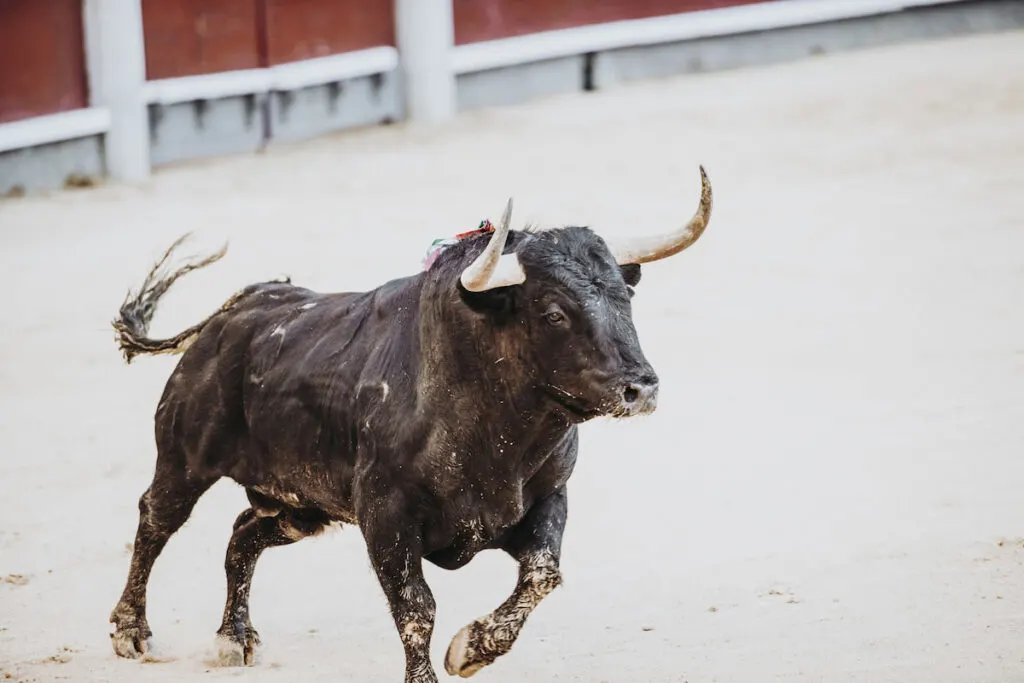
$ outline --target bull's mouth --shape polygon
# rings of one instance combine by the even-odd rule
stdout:
[[[548,384],[544,386],[545,393],[557,404],[573,417],[582,420],[586,420],[604,415],[604,411],[586,406],[581,399],[559,387]]]

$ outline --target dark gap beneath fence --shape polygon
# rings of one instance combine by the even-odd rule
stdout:
[[[595,90],[594,79],[594,67],[597,56],[597,52],[590,52],[583,55],[583,70],[582,79],[583,91],[588,92]]]

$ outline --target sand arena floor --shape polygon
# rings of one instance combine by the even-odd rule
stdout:
[[[125,579],[140,495],[153,468],[152,414],[174,358],[146,358],[128,367],[121,362],[108,324],[125,294],[173,239],[192,229],[196,251],[232,242],[224,262],[184,280],[166,299],[152,331],[167,334],[199,320],[242,284],[288,273],[301,285],[327,290],[365,288],[414,270],[431,239],[474,227],[515,195],[518,221],[587,223],[609,234],[657,230],[689,216],[697,198],[699,162],[705,164],[715,186],[715,215],[702,242],[675,259],[647,267],[633,306],[642,344],[662,378],[661,406],[650,419],[587,425],[573,481],[563,565],[566,582],[532,617],[513,652],[477,676],[480,681],[574,681],[589,683],[822,681],[962,683],[1024,682],[1024,32],[832,55],[788,65],[672,79],[464,115],[443,129],[378,128],[249,155],[166,168],[142,187],[115,186],[0,202],[0,268],[6,283],[0,357],[0,677],[36,681],[400,681],[402,650],[356,529],[267,552],[256,573],[251,610],[266,647],[255,670],[212,669],[207,662],[224,601],[223,552],[245,494],[226,480],[210,491],[155,565],[148,607],[159,663],[118,661],[109,646],[107,618]],[[455,574],[426,568],[440,608],[433,646],[436,667],[458,627],[498,605],[513,587],[515,567],[507,557],[490,552]]]

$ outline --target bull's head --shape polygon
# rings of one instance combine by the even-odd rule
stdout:
[[[712,187],[701,167],[702,192],[698,209],[690,220],[674,232],[610,243],[587,228],[573,227],[519,234],[514,244],[506,245],[511,221],[511,200],[483,252],[462,272],[460,279],[466,303],[478,310],[501,310],[511,313],[528,334],[527,355],[537,385],[575,421],[602,415],[622,417],[651,413],[657,405],[658,377],[643,354],[632,319],[630,298],[640,279],[640,264],[672,256],[692,245],[707,227],[712,207]]]

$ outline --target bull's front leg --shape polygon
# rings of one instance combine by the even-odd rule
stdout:
[[[510,597],[489,615],[466,626],[453,639],[446,654],[445,667],[449,674],[468,678],[510,650],[529,616],[539,603],[561,583],[559,564],[562,539],[567,512],[565,487],[535,505],[504,543],[503,548],[519,562],[519,578],[515,589]]]
[[[377,515],[375,520],[360,520],[372,564],[387,600],[405,651],[405,683],[437,683],[438,679],[430,661],[430,644],[436,613],[435,602],[422,570],[422,539],[405,524],[383,520]]]

